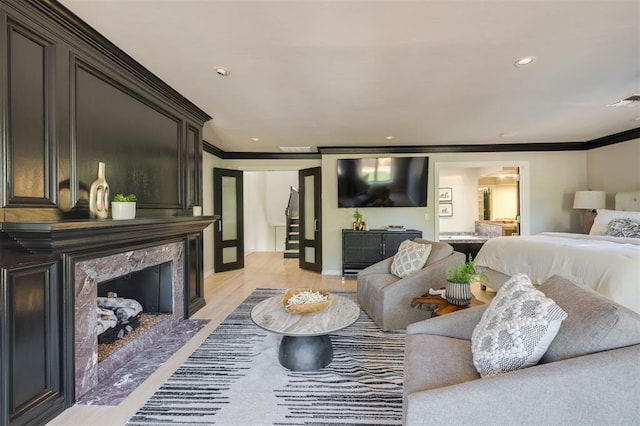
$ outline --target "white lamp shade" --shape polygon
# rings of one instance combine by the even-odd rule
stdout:
[[[592,210],[601,208],[605,208],[606,196],[606,191],[576,191],[575,194],[573,208],[578,209],[587,209]]]

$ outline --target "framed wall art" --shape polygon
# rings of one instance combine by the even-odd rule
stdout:
[[[439,216],[442,217],[451,217],[453,214],[453,207],[452,203],[440,203],[439,206]]]
[[[450,187],[441,187],[443,188],[439,188],[439,198],[438,196],[439,201],[452,201],[452,188]]]

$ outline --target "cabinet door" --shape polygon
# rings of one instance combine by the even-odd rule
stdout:
[[[404,232],[388,232],[383,235],[383,247],[382,245],[383,253],[383,258],[387,258],[392,256],[396,254],[401,243],[406,240],[412,240],[417,237],[421,237],[421,234],[412,233]]]
[[[369,265],[377,262],[382,259],[381,254],[381,234],[364,231],[355,231],[351,232],[347,231],[343,233],[343,263],[348,264],[364,264]]]
[[[64,398],[62,326],[62,317],[61,288],[57,263],[47,263],[33,266],[3,269],[1,290],[2,310],[0,333],[1,350],[0,348],[0,372],[2,388],[0,403],[1,412],[0,424],[33,424],[44,423],[64,410]]]
[[[198,310],[205,306],[202,271],[202,236],[199,234],[189,236],[188,241],[186,257],[187,269],[187,281],[185,284],[186,313],[187,317],[191,317]]]

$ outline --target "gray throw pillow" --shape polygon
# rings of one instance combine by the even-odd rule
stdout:
[[[472,353],[474,366],[482,377],[488,377],[534,365],[538,363],[557,334],[562,321],[568,316],[554,301],[535,288],[526,274],[518,274],[509,279],[498,291],[490,305],[483,314],[472,335]]]
[[[606,234],[608,236],[620,237],[633,238],[640,238],[640,222],[635,221],[630,219],[615,219],[608,222]]]
[[[392,263],[390,267],[390,272],[400,278],[403,278],[415,272],[424,267],[431,251],[431,245],[418,243],[409,240],[405,240],[400,245],[398,251],[394,256]]]

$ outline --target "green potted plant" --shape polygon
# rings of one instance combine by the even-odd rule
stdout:
[[[471,282],[482,279],[483,274],[476,271],[474,262],[470,254],[467,262],[463,262],[457,266],[451,266],[447,269],[446,274],[447,282],[445,292],[445,297],[449,303],[457,305],[468,305],[471,301],[472,295],[470,286]]]
[[[112,218],[115,220],[119,220],[134,219],[136,212],[136,204],[137,198],[135,194],[124,195],[121,193],[119,193],[114,196],[111,204],[112,210]]]

